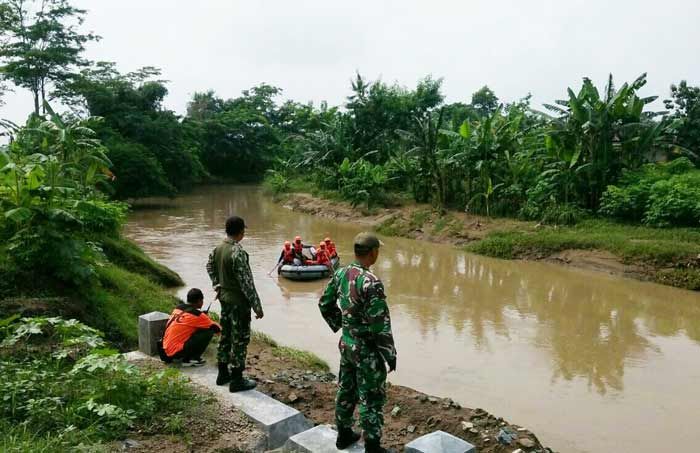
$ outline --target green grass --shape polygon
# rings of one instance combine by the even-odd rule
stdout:
[[[280,345],[270,336],[261,332],[254,331],[252,334],[252,340],[260,343],[270,348],[273,355],[278,357],[291,359],[297,363],[298,367],[326,372],[330,370],[329,365],[323,360],[314,354],[310,352]]]
[[[136,244],[129,240],[124,238],[115,239],[109,238],[103,238],[101,241],[103,250],[110,262],[133,272],[144,276],[157,283],[167,287],[176,287],[183,286],[184,282],[178,274],[165,266],[157,262],[145,254]]]
[[[700,289],[700,271],[691,264],[700,254],[700,229],[688,228],[659,229],[637,226],[623,225],[601,220],[589,220],[572,227],[544,227],[538,230],[510,230],[491,232],[484,240],[466,246],[469,252],[500,258],[509,259],[525,257],[543,258],[567,249],[594,249],[607,251],[621,258],[624,263],[650,265],[658,269],[657,274],[653,277],[659,282],[691,289]]]
[[[100,285],[89,288],[80,295],[85,300],[86,312],[83,317],[87,323],[105,332],[107,338],[115,342],[124,348],[133,347],[138,343],[138,315],[154,311],[170,312],[177,302],[176,298],[159,286],[141,275],[133,273],[115,265],[108,265],[98,269]]]

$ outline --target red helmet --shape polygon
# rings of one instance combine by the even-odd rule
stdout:
[[[289,241],[285,241],[284,244],[284,248],[286,249],[290,249],[291,247],[291,242]]]

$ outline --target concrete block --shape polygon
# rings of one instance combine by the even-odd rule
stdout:
[[[151,356],[158,354],[156,342],[163,334],[170,315],[160,312],[152,312],[139,316],[138,326],[139,332],[138,338],[139,340],[139,351]]]
[[[227,386],[217,386],[215,382],[218,370],[212,367],[206,366],[194,368],[185,368],[181,371],[194,382],[205,386],[218,395],[223,402],[228,402],[243,412],[264,432],[268,439],[267,449],[274,449],[283,445],[291,436],[310,429],[313,425],[299,411],[255,390],[231,393]]]
[[[339,452],[360,453],[364,453],[364,447],[362,441],[358,442],[345,450],[338,450],[335,446],[337,433],[330,425],[320,425],[311,429],[295,435],[288,440],[285,446],[285,451],[291,452],[310,453],[335,453]]]
[[[446,432],[441,431],[437,431],[418,438],[407,444],[404,450],[405,453],[477,453],[477,449],[471,444]]]

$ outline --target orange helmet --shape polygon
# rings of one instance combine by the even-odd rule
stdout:
[[[284,248],[286,249],[290,249],[291,247],[291,242],[289,241],[285,241],[284,244]]]
[[[319,246],[321,249],[325,249],[326,245],[326,243],[325,242],[321,242],[320,241]]]

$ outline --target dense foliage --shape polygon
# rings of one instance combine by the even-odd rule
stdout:
[[[487,85],[474,92],[469,102],[445,103],[440,79],[425,77],[413,89],[355,76],[351,82],[351,92],[344,104],[336,107],[278,101],[282,90],[264,83],[242,92],[238,98],[224,99],[209,91],[195,93],[183,118],[163,106],[168,90],[157,69],[148,67],[122,75],[111,62],[90,63],[82,58],[83,45],[97,36],[78,31],[86,12],[72,7],[67,0],[0,0],[0,56],[3,80],[33,91],[37,116],[41,99],[56,98],[73,107],[77,117],[101,117],[90,125],[105,146],[104,155],[111,160],[113,177],[101,187],[116,199],[164,195],[172,196],[206,180],[257,181],[267,175],[273,191],[289,190],[300,178],[310,189],[332,192],[354,204],[368,206],[390,202],[397,195],[432,204],[437,209],[453,208],[486,215],[513,216],[553,223],[574,223],[583,216],[613,215],[610,207],[600,210],[608,186],[617,186],[623,174],[635,175],[642,165],[684,157],[697,166],[700,146],[700,89],[683,81],[671,87],[671,99],[665,101],[668,113],[648,110],[656,96],[641,96],[647,75],[616,88],[611,75],[603,90],[586,77],[579,90],[567,89],[565,98],[545,106],[550,115],[530,108],[529,96],[512,104],[503,103]],[[691,207],[683,205],[684,215],[652,214],[658,206],[644,207],[650,213],[635,217],[619,215],[620,209],[639,210],[639,206],[616,207],[614,217],[661,226],[694,222]],[[660,195],[649,196],[650,203],[670,206],[685,183],[679,182]]]
[[[144,427],[158,419],[163,419],[191,405],[195,397],[177,371],[170,369],[158,372],[147,372],[129,364],[116,351],[105,349],[105,343],[100,332],[74,320],[38,318],[10,318],[0,321],[0,372],[3,377],[0,387],[3,396],[0,400],[0,451],[73,451],[81,444],[85,447],[96,442],[118,438],[134,427]]]

